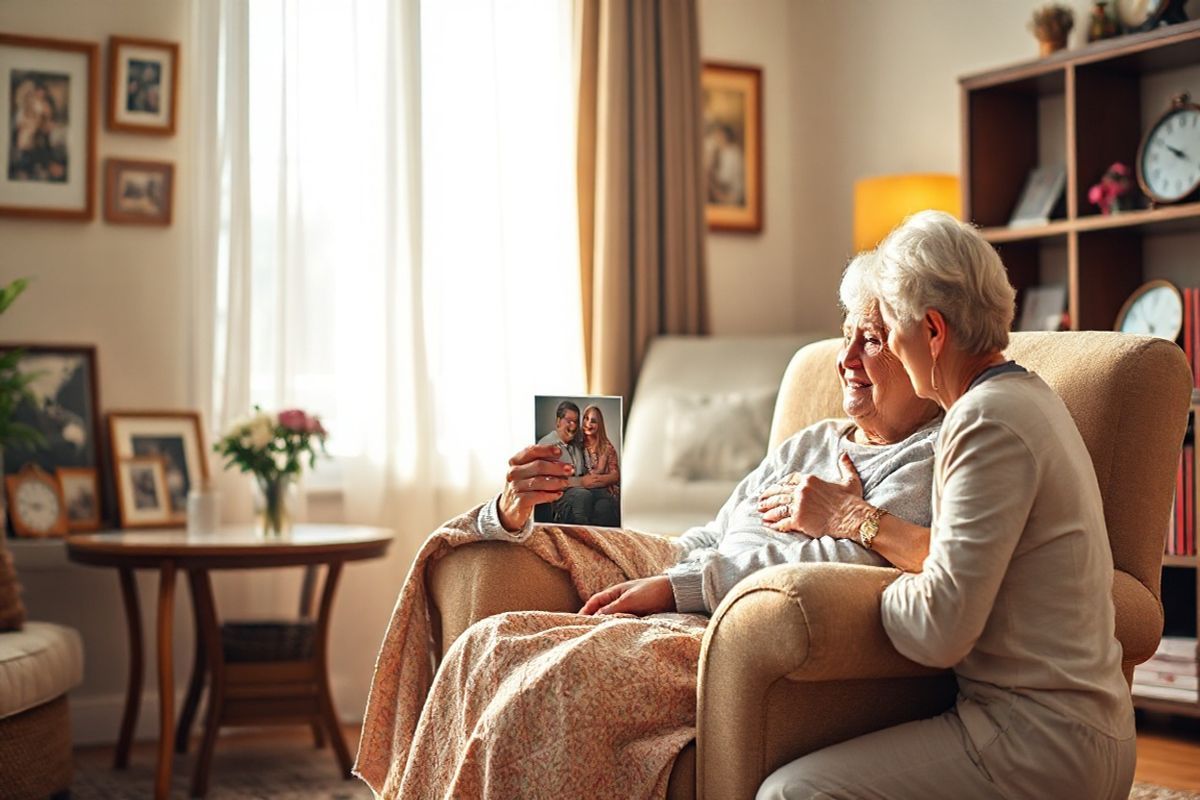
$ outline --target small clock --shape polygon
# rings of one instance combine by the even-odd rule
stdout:
[[[1139,287],[1126,301],[1117,316],[1115,330],[1123,332],[1150,335],[1173,341],[1179,336],[1183,319],[1183,304],[1180,292],[1173,284],[1164,280],[1153,280]]]
[[[1143,192],[1154,202],[1163,204],[1180,202],[1200,190],[1200,106],[1190,102],[1189,94],[1185,93],[1174,98],[1168,111],[1157,120],[1143,138],[1138,153],[1136,164],[1137,179]]]
[[[65,507],[59,485],[56,478],[32,463],[25,465],[17,474],[6,476],[9,515],[17,536],[41,537],[66,535],[68,528]]]

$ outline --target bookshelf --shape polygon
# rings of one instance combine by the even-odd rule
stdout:
[[[1122,305],[1138,285],[1162,277],[1181,287],[1200,286],[1200,196],[1182,203],[1153,207],[1143,199],[1138,208],[1104,216],[1087,201],[1088,190],[1113,162],[1122,161],[1133,171],[1142,135],[1181,91],[1200,99],[1200,24],[1198,20],[1104,41],[960,78],[963,212],[999,250],[1017,292],[1018,318],[1028,289],[1053,284],[1065,286],[1071,330],[1111,330]],[[1162,671],[1163,680],[1196,686],[1198,673],[1194,643],[1200,612],[1200,560],[1193,535],[1190,549],[1172,546],[1163,563],[1163,601],[1168,638],[1141,675],[1146,680]],[[1008,227],[1030,171],[1057,164],[1065,168],[1065,195],[1047,223],[1030,227]],[[1187,700],[1147,696],[1147,690],[1134,686],[1137,708],[1200,718],[1200,691]],[[1196,468],[1190,470],[1191,483],[1183,489],[1191,499],[1190,531],[1197,527]],[[1195,393],[1189,415],[1195,421],[1200,399]]]

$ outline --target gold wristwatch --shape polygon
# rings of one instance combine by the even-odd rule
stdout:
[[[879,530],[879,520],[889,512],[880,508],[874,508],[863,522],[859,525],[859,542],[866,549],[872,549],[873,541]]]

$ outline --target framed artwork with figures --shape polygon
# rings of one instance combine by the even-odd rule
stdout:
[[[156,40],[114,36],[109,39],[109,80],[110,84],[107,125],[110,130],[132,133],[169,136],[175,134],[178,79],[179,44]]]
[[[704,64],[701,75],[703,140],[702,156],[706,222],[711,230],[742,232],[761,232],[763,221],[762,70],[758,67],[711,62]]]
[[[28,386],[29,397],[18,405],[13,414],[13,421],[27,426],[37,432],[42,440],[40,444],[18,441],[6,445],[4,453],[4,473],[13,475],[25,464],[34,463],[52,475],[61,468],[99,470],[101,455],[96,347],[86,345],[56,345],[0,343],[0,353],[19,352],[17,371],[33,377]]]
[[[181,526],[186,523],[187,497],[192,486],[203,483],[208,476],[208,464],[203,444],[202,428],[199,413],[192,411],[121,411],[108,414],[112,457],[118,497],[125,498],[137,497],[130,482],[136,475],[144,484],[147,470],[144,466],[129,467],[130,459],[141,458],[159,459],[162,465],[165,516],[161,520],[155,515],[153,524]],[[137,510],[139,506],[122,503],[120,510],[123,527],[146,523],[144,514],[127,512],[127,508]]]
[[[174,169],[172,163],[122,159],[105,159],[105,185],[104,218],[109,223],[166,226],[171,224]]]
[[[0,138],[0,215],[85,220],[94,218],[95,153],[98,112],[97,45],[88,43],[0,33],[0,94],[3,98],[4,136]]]

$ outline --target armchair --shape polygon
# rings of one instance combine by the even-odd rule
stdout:
[[[706,633],[700,657],[696,741],[684,749],[672,769],[669,798],[752,798],[765,777],[779,766],[812,751],[875,730],[939,713],[953,704],[956,686],[952,673],[919,666],[896,653],[881,625],[878,597],[881,586],[897,577],[896,570],[838,564],[805,564],[768,568],[739,583],[715,612]],[[1178,450],[1184,433],[1191,383],[1190,371],[1180,348],[1163,340],[1103,332],[1014,334],[1007,354],[1040,375],[1060,394],[1073,416],[1092,457],[1101,490],[1115,567],[1116,635],[1123,645],[1125,674],[1154,653],[1164,621],[1159,596],[1163,536],[1171,503]],[[574,611],[582,604],[566,576],[512,543],[482,542],[457,548],[431,565],[427,576],[435,631],[442,652],[474,621],[490,614],[523,609]],[[783,379],[772,427],[772,446],[817,419],[840,415],[840,391],[832,365],[840,342],[830,339],[804,347],[793,358]]]

